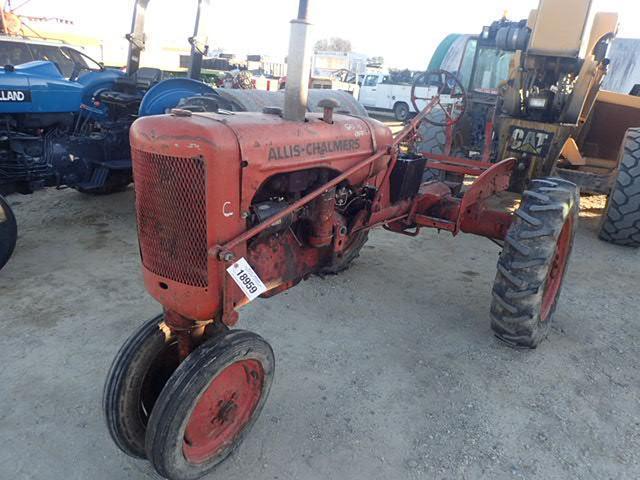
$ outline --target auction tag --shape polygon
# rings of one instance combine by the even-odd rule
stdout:
[[[255,272],[243,257],[229,267],[227,271],[235,282],[249,299],[251,301],[266,291],[267,287],[263,283]]]

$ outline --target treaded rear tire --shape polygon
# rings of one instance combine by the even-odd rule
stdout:
[[[330,264],[322,268],[319,272],[320,275],[336,275],[348,269],[356,258],[358,258],[362,249],[368,240],[368,232],[360,232],[356,237],[348,248],[339,256],[335,256]]]
[[[124,173],[118,172],[110,172],[105,183],[102,187],[88,189],[82,188],[77,188],[78,191],[84,194],[98,196],[108,195],[125,191],[132,180],[131,174],[128,172]]]
[[[513,347],[535,348],[547,335],[557,303],[571,250],[579,215],[579,189],[572,183],[559,178],[545,178],[531,181],[530,190],[524,192],[521,205],[515,215],[506,237],[503,250],[498,261],[498,270],[494,284],[491,311],[491,326],[497,337]],[[563,251],[561,269],[557,269],[559,251]],[[560,241],[565,248],[560,249]],[[553,284],[556,288],[551,290]]]
[[[15,216],[11,208],[4,198],[5,197],[0,196],[0,269],[2,269],[8,262],[14,252],[17,240],[17,224]]]
[[[640,248],[640,128],[627,130],[620,152],[618,171],[616,181],[609,196],[599,235],[600,239],[617,245]]]

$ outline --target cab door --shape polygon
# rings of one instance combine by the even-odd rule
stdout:
[[[364,81],[361,87],[359,97],[359,101],[363,106],[376,108],[377,98],[378,94],[377,93],[380,76],[376,74],[365,75]]]

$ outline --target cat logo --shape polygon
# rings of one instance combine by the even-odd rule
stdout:
[[[538,130],[526,129],[518,127],[512,127],[509,141],[508,150],[540,157],[545,157],[549,150],[554,136],[550,133]]]

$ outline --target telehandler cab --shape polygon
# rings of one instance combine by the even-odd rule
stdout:
[[[268,343],[255,333],[230,329],[237,324],[239,308],[258,297],[267,298],[287,290],[312,274],[337,273],[348,267],[365,243],[371,229],[379,227],[413,237],[426,227],[457,234],[464,232],[487,237],[502,244],[490,313],[497,336],[512,346],[534,348],[547,334],[559,297],[578,221],[579,191],[572,182],[552,177],[531,180],[515,213],[494,206],[491,199],[523,177],[520,160],[508,156],[496,162],[455,158],[435,162],[413,151],[419,126],[442,104],[437,94],[395,139],[388,127],[372,119],[338,113],[339,105],[331,99],[320,100],[321,113],[307,113],[309,63],[307,0],[301,0],[297,19],[292,21],[288,71],[284,108],[266,108],[264,112],[196,112],[183,109],[137,120],[130,130],[139,239],[146,290],[164,307],[164,313],[146,323],[125,342],[114,360],[105,385],[103,405],[109,431],[118,447],[131,456],[148,459],[159,474],[173,480],[195,479],[212,470],[235,449],[252,426],[263,407],[273,381],[274,355]],[[431,169],[474,177],[473,183],[463,192],[450,182],[434,178],[422,181],[427,160]],[[447,115],[458,114],[466,103],[464,88],[454,76],[447,83]]]
[[[504,18],[484,28],[481,35],[468,39],[456,77],[467,92],[465,109],[451,112],[435,109],[421,126],[418,150],[429,158],[425,179],[436,175],[458,189],[462,188],[463,174],[430,169],[434,162],[447,163],[447,158],[455,157],[494,163],[509,156],[517,158],[518,163],[509,191],[522,192],[533,178],[555,175],[574,182],[583,192],[608,194],[608,202],[601,226],[600,238],[621,245],[640,247],[640,128],[640,97],[605,91],[600,88],[608,68],[607,51],[617,32],[618,16],[614,13],[595,13],[590,34],[586,29],[591,10],[592,0],[544,0],[526,21],[512,22]],[[453,84],[452,75],[446,72],[428,72],[415,79],[412,100],[416,108],[423,108],[429,100],[416,97],[415,91],[426,81]]]

